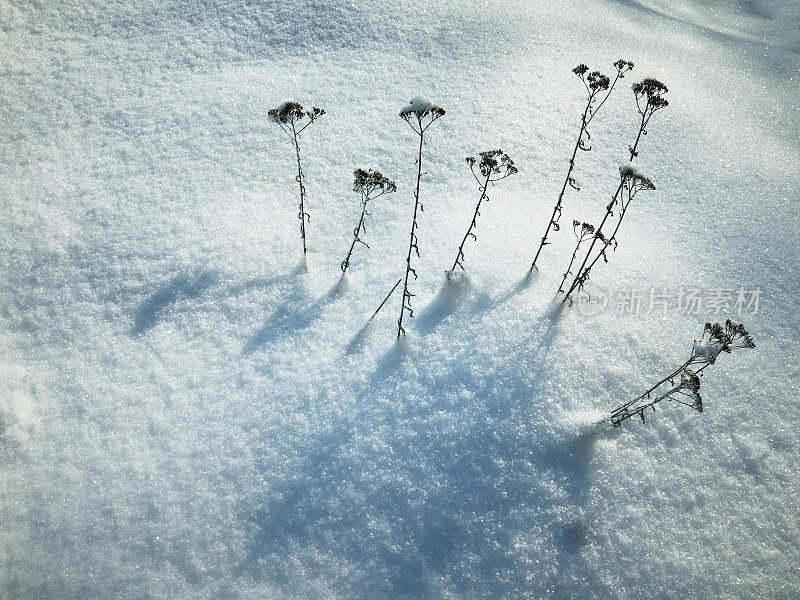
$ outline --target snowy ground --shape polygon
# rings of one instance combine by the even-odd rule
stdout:
[[[800,594],[798,393],[800,132],[798,88],[800,6],[795,2],[605,2],[557,3],[284,1],[40,2],[8,0],[0,5],[0,261],[0,598],[797,598]],[[579,62],[607,71],[619,56],[637,64],[592,128],[593,152],[579,156],[582,191],[567,196],[563,222],[600,219],[636,122],[630,83],[646,75],[667,83],[671,105],[654,117],[638,161],[659,187],[633,205],[610,264],[598,266],[592,281],[606,290],[636,286],[762,289],[760,311],[742,316],[759,348],[721,358],[704,379],[705,413],[671,406],[610,436],[583,438],[584,425],[685,359],[707,316],[681,313],[583,316],[573,308],[554,321],[547,310],[573,243],[567,226],[540,258],[541,270],[528,286],[520,285],[557,194],[580,115],[581,84],[569,70]],[[416,308],[406,348],[392,344],[400,297],[393,297],[359,349],[350,340],[402,271],[413,200],[415,139],[396,112],[417,93],[429,96],[449,112],[431,128],[426,155]],[[497,146],[511,154],[521,172],[495,187],[465,257],[473,285],[456,301],[437,295],[478,196],[462,158]],[[290,146],[265,113],[290,97],[328,111],[303,137],[309,213],[309,272],[302,274]],[[350,179],[355,166],[379,168],[398,183],[398,193],[377,200],[368,224],[369,250],[358,248],[346,290],[334,289],[359,208]]]

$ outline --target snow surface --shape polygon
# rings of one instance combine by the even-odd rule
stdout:
[[[797,598],[800,594],[800,523],[798,450],[798,249],[800,175],[797,2],[598,1],[576,3],[301,0],[51,1],[6,0],[0,7],[3,52],[0,58],[0,245],[0,598],[724,598]],[[618,57],[637,64],[591,128],[593,151],[579,155],[580,192],[568,190],[562,220],[598,221],[618,182],[616,160],[632,142],[637,115],[629,85],[646,74],[666,83],[670,106],[654,115],[637,160],[660,187],[630,208],[609,264],[597,264],[591,282],[604,288],[761,288],[761,312],[742,317],[759,347],[721,357],[704,375],[704,414],[673,405],[607,436],[588,435],[593,421],[685,360],[707,317],[676,312],[585,317],[572,309],[555,318],[548,307],[575,241],[568,226],[552,237],[530,282],[522,280],[558,193],[579,121],[584,91],[570,70],[579,62],[607,72]],[[396,107],[417,92],[435,98],[449,111],[426,134],[415,317],[404,345],[393,344],[397,294],[359,338],[360,328],[403,271],[413,201],[416,143]],[[492,189],[465,258],[470,277],[455,295],[442,286],[479,194],[463,158],[498,146],[511,155],[520,172]],[[302,269],[291,146],[265,115],[286,97],[327,112],[301,139],[308,200],[309,271]],[[354,256],[346,286],[339,286],[339,266],[360,210],[351,172],[360,163],[379,170],[398,183],[398,191],[371,206],[369,244]]]

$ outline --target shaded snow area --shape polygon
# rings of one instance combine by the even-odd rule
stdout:
[[[800,155],[798,115],[798,8],[793,2],[551,2],[283,0],[5,1],[0,9],[0,597],[11,599],[485,599],[653,598],[789,599],[800,597],[800,488],[798,459]],[[630,85],[645,76],[665,82],[670,105],[653,116],[635,161],[657,187],[636,195],[617,237],[620,245],[593,269],[591,283],[610,299],[605,309],[552,311],[551,302],[574,246],[572,219],[599,225],[640,122]],[[671,402],[617,429],[587,436],[593,422],[685,362],[706,321],[730,318],[744,321],[758,347],[721,355],[703,374],[703,414]],[[564,179],[585,101],[585,89],[570,69],[581,62],[610,75],[618,57],[635,63],[590,126],[592,151],[577,153],[579,192],[567,187],[561,223],[528,279],[526,274]],[[395,344],[400,289],[366,329],[360,329],[404,271],[413,210],[418,138],[397,113],[418,95],[447,110],[425,133],[417,271],[405,343]],[[326,110],[300,138],[307,199],[308,270],[303,270],[294,149],[267,112],[288,99]],[[463,157],[500,147],[520,171],[490,188],[463,259],[469,275],[444,283],[481,194]],[[708,314],[670,308],[647,311],[650,292],[717,289],[761,290],[759,306]],[[362,208],[351,181],[357,166],[381,170],[399,189],[370,203],[363,244],[356,245],[344,283],[339,273]],[[644,292],[641,310],[620,310],[614,299],[635,288]]]

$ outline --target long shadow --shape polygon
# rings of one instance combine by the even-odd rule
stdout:
[[[160,319],[163,310],[181,300],[193,299],[198,297],[219,280],[219,272],[197,269],[189,273],[181,273],[175,277],[161,289],[152,294],[140,304],[133,316],[133,324],[131,328],[131,334],[136,335],[144,333],[156,325]]]
[[[338,424],[325,433],[311,446],[294,479],[286,484],[280,492],[281,500],[272,506],[265,506],[255,517],[259,529],[246,556],[236,567],[233,574],[234,579],[253,569],[262,554],[282,550],[294,539],[311,536],[315,518],[320,516],[321,509],[308,502],[315,488],[337,484],[339,466],[335,463],[339,460],[341,451],[353,436],[352,430],[346,425]]]
[[[590,427],[568,427],[554,434],[552,426],[540,425],[540,431],[531,431],[532,450],[528,456],[528,462],[543,480],[554,482],[564,491],[565,497],[560,502],[554,499],[549,509],[554,515],[547,525],[545,533],[554,552],[553,557],[556,567],[548,570],[549,574],[537,580],[535,596],[567,599],[584,596],[588,590],[608,589],[607,585],[581,561],[585,560],[582,552],[591,539],[594,521],[582,511],[590,499],[592,480],[590,462],[594,445],[598,438]],[[548,408],[542,400],[530,405],[530,399],[549,397],[550,373],[547,363],[551,347],[558,336],[562,305],[554,301],[539,320],[539,334],[536,340],[524,346],[525,350],[511,362],[514,368],[529,368],[537,375],[509,397],[491,391],[496,382],[491,382],[485,391],[487,410],[492,417],[502,422],[515,423],[528,405],[539,412],[537,422],[546,424],[549,420]],[[582,579],[580,583],[566,581],[563,574],[581,572]],[[511,372],[505,376],[501,374],[497,379],[512,380]]]
[[[267,320],[250,338],[245,344],[242,350],[242,355],[248,355],[259,349],[269,345],[280,339],[305,329],[321,316],[322,311],[327,304],[342,296],[346,291],[346,282],[340,279],[327,293],[310,303],[307,291],[301,279],[295,278],[291,291],[286,299],[272,314]]]
[[[238,576],[265,577],[281,591],[300,595],[293,557],[299,549],[324,557],[336,557],[335,564],[353,565],[358,577],[342,581],[330,562],[323,561],[312,575],[324,581],[339,580],[342,595],[356,599],[436,597],[444,578],[456,596],[568,598],[605,586],[583,563],[583,551],[591,537],[592,522],[583,515],[591,490],[591,440],[548,421],[550,407],[534,400],[549,393],[548,369],[542,367],[557,330],[557,322],[545,315],[527,351],[479,388],[474,377],[475,365],[460,361],[447,372],[429,373],[422,393],[436,401],[430,402],[395,394],[395,371],[402,367],[406,349],[394,345],[379,362],[376,379],[364,382],[353,393],[365,399],[358,410],[308,443],[306,456],[284,485],[270,489],[278,500],[264,506],[253,516],[257,529],[227,586],[234,590]],[[551,552],[542,556],[553,562],[540,572],[532,569],[524,554],[516,549],[519,535],[530,535]],[[449,385],[465,384],[476,393],[466,398],[454,392],[444,400]],[[581,582],[558,576],[579,571],[584,578]],[[533,379],[521,371],[541,362]],[[377,397],[392,398],[392,402],[372,402]],[[265,479],[274,477],[264,463]]]
[[[228,297],[237,296],[248,293],[254,290],[258,290],[270,287],[277,284],[291,280],[294,276],[293,274],[286,274],[272,277],[259,277],[244,282],[232,284],[221,289],[219,292],[219,297]]]
[[[214,289],[220,279],[220,273],[215,270],[206,270],[199,268],[177,275],[161,289],[153,293],[138,306],[133,316],[133,323],[129,332],[133,335],[138,335],[146,332],[154,327],[162,317],[164,310],[180,301],[194,299],[210,294],[222,298],[244,294],[254,290],[266,288],[287,281],[294,279],[301,270],[302,264],[290,273],[271,277],[259,277],[244,282],[236,283]]]
[[[456,430],[443,431],[424,421],[412,434],[401,435],[396,424],[392,437],[382,440],[382,451],[363,441],[371,438],[370,422],[334,426],[311,444],[308,454],[275,503],[264,507],[255,517],[258,530],[228,584],[233,588],[239,576],[264,577],[286,592],[294,590],[293,562],[284,559],[298,548],[313,549],[315,554],[336,556],[347,564],[365,567],[363,577],[343,592],[350,598],[427,598],[435,595],[435,582],[447,577],[459,593],[477,593],[485,597],[512,597],[519,591],[530,597],[546,597],[548,591],[564,589],[554,597],[569,597],[570,586],[553,577],[532,573],[513,551],[516,534],[541,525],[543,511],[553,515],[563,512],[564,503],[587,497],[590,484],[586,454],[575,440],[546,436],[536,440],[498,430],[498,421],[486,418]],[[555,546],[556,562],[567,565],[585,545],[584,523],[579,518],[555,521],[543,529],[547,544]],[[569,500],[550,497],[546,482],[554,480],[568,488]],[[328,580],[336,573],[316,572],[315,576]]]
[[[454,279],[447,279],[442,285],[437,295],[420,313],[414,322],[414,329],[424,334],[434,331],[439,324],[465,304],[474,289],[472,283],[465,275]]]
[[[539,272],[534,271],[528,273],[498,297],[488,299],[480,305],[480,308],[487,310],[493,309],[503,305],[510,300],[523,291],[529,288],[535,280]]]

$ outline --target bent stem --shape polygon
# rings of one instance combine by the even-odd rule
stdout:
[[[395,284],[387,295],[368,320],[367,324],[373,320],[377,315],[383,307],[400,284],[402,279],[399,278]]]
[[[693,344],[691,355],[687,361],[636,398],[624,403],[612,411],[609,419],[613,427],[620,427],[622,422],[636,415],[644,422],[644,411],[648,408],[655,410],[655,405],[666,399],[676,401],[700,412],[703,411],[702,399],[699,393],[700,383],[699,377],[706,368],[715,363],[720,353],[730,353],[734,350],[755,348],[754,341],[744,326],[729,319],[725,325],[706,323],[700,341]],[[651,394],[668,381],[673,387],[651,399]],[[693,401],[690,405],[680,398],[687,397]],[[680,380],[676,386],[675,381],[679,376]],[[700,364],[700,368],[692,368]]]

